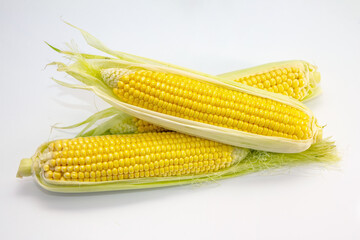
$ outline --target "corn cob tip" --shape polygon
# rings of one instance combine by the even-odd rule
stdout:
[[[312,88],[316,88],[319,83],[320,83],[321,79],[321,75],[319,71],[317,71],[317,67],[315,66],[309,66],[309,87]]]
[[[118,86],[118,82],[121,76],[127,75],[133,72],[133,71],[127,69],[119,68],[111,68],[109,69],[102,69],[101,72],[101,76],[103,80],[108,86],[112,88],[116,88]]]
[[[33,160],[30,158],[25,158],[21,160],[18,171],[16,177],[19,178],[25,177],[27,176],[31,176],[33,172],[32,166],[33,164]]]
[[[310,85],[313,85],[314,87],[319,84],[321,79],[321,75],[320,72],[316,71],[314,72],[310,72]]]
[[[314,80],[316,84],[319,84],[321,80],[321,76],[320,72],[314,72],[313,75]]]

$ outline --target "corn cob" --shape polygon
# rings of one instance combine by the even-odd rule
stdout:
[[[104,81],[111,87],[113,87],[114,93],[124,102],[161,113],[218,126],[247,132],[261,135],[303,140],[311,138],[311,131],[309,128],[311,121],[310,117],[305,113],[297,109],[272,100],[245,93],[242,93],[215,86],[177,75],[163,73],[159,72],[142,70],[138,71],[127,71],[123,69],[105,69],[101,71]]]
[[[55,185],[74,185],[78,186],[85,185],[84,189],[96,189],[95,185],[110,184],[110,189],[123,189],[122,181],[133,179],[140,183],[143,178],[144,183],[164,179],[160,181],[174,180],[185,179],[187,175],[193,178],[225,174],[229,168],[239,162],[248,154],[248,150],[174,132],[164,132],[162,133],[152,133],[121,135],[100,136],[70,139],[58,140],[42,145],[31,159],[23,159],[19,168],[18,177],[27,176],[34,174],[41,185],[46,188],[56,191],[66,191],[61,186],[58,190]]]
[[[152,133],[129,135],[115,135],[99,137],[91,137],[83,139],[79,138],[71,140],[59,140],[49,144],[48,151],[45,152],[45,156],[51,158],[42,164],[41,169],[45,177],[49,180],[77,181],[94,182],[149,177],[156,177],[177,176],[193,174],[210,173],[229,166],[236,161],[233,155],[234,148],[226,145],[173,132],[156,134]]]
[[[91,90],[115,107],[133,116],[168,129],[201,137],[240,147],[277,152],[299,152],[305,150],[320,137],[322,131],[310,110],[302,104],[288,97],[247,86],[242,84],[193,71],[187,71],[171,66],[167,67],[161,64],[139,63],[135,61],[126,61],[126,55],[118,55],[125,60],[101,59],[97,58],[91,59],[76,55],[74,64],[69,66],[57,62],[60,71],[64,71],[83,82],[85,86],[68,84],[57,81],[66,86]]]
[[[241,70],[218,75],[220,77],[226,79],[235,81],[268,91],[290,96],[298,99],[302,101],[306,101],[315,97],[321,92],[318,84],[320,80],[320,74],[316,71],[316,67],[303,61],[287,61],[283,62],[276,62]],[[88,126],[77,135],[80,136],[86,136],[94,131],[97,135],[135,133],[140,133],[158,131],[167,131],[166,129],[128,115],[114,108],[110,108],[93,115],[81,123],[66,127],[57,127],[64,129],[73,128],[88,123]],[[97,127],[89,132],[84,132],[89,128],[97,121],[104,118],[109,117],[109,113],[116,116],[106,122],[101,124]],[[62,51],[50,46],[60,53],[72,54],[68,52]],[[83,55],[88,58],[90,55]]]
[[[333,142],[323,140],[315,144],[303,153],[291,154],[270,153],[239,148],[174,132],[152,133],[121,135],[102,136],[57,140],[41,145],[32,158],[25,159],[21,161],[17,175],[20,178],[33,175],[40,186],[48,190],[58,192],[87,192],[150,188],[219,180],[268,169],[307,163],[330,163],[339,160]]]
[[[311,98],[316,92],[316,86],[320,79],[320,76],[315,67],[303,61],[288,61],[284,62],[278,62],[259,66],[247,69],[219,75],[225,79],[233,80],[245,84],[272,92],[280,93],[287,96],[291,96],[299,100]],[[105,79],[110,87],[117,88],[117,81],[116,76],[126,75],[126,70],[122,69],[107,69],[102,72],[104,81]],[[136,128],[136,132],[145,132],[154,130],[158,131],[163,129],[152,125],[141,120],[133,119]],[[120,129],[118,127],[114,129]]]

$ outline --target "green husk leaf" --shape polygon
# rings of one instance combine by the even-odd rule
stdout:
[[[263,65],[251,68],[248,68],[231,72],[229,72],[217,75],[217,77],[232,80],[239,78],[242,75],[246,73],[251,72],[257,73],[259,69],[259,67],[263,68],[265,67],[267,68],[272,66],[277,67],[282,64],[289,64],[298,63],[309,64],[304,61],[298,60],[291,60],[289,61],[277,62]],[[87,59],[115,59],[113,58],[106,57],[104,56],[96,55],[80,53],[76,53],[71,51],[67,51],[61,50],[53,46],[46,42],[45,43],[54,50],[58,52],[66,55],[73,56],[79,55],[84,58]],[[305,102],[315,98],[322,93],[322,91],[319,85],[316,85],[316,87],[311,89],[306,97],[300,101]],[[177,67],[177,66],[169,64],[159,64],[159,61],[153,60],[152,60],[154,64],[156,64],[164,66],[173,66]],[[179,68],[184,70],[188,70],[190,69],[183,68]],[[132,55],[132,56],[140,58],[144,59],[141,57],[140,57]],[[144,62],[139,60],[138,63]],[[148,59],[146,60],[150,60],[152,59]]]
[[[46,44],[51,48],[57,52],[65,55],[74,56],[79,55],[84,58],[87,59],[114,59],[109,57],[104,56],[89,54],[82,53],[78,53],[71,51],[65,51],[55,47],[47,42],[45,41]]]
[[[130,54],[123,52],[113,50],[104,45],[101,41],[89,33],[84,30],[69,23],[64,21],[68,25],[80,31],[85,40],[87,44],[103,52],[113,56],[119,59],[135,63],[147,63],[152,65],[157,66],[168,68],[172,68],[189,72],[202,76],[211,78],[215,76],[204,73],[187,68],[156,60]],[[320,76],[318,72],[316,72],[317,67],[310,64],[304,61],[300,60],[290,60],[286,61],[270,63],[258,66],[221,74],[217,75],[219,81],[229,84],[229,80],[233,81],[243,75],[258,73],[261,69],[268,69],[272,67],[278,67],[281,65],[288,65],[295,64],[304,65],[306,69],[310,71],[310,75],[314,70],[315,72],[314,76],[311,75],[311,85],[308,95],[302,100],[307,101],[317,96],[321,93],[320,88],[318,84],[320,81]],[[70,51],[63,51],[45,42],[51,48],[60,53],[72,56],[76,55],[80,55],[86,59],[114,59],[107,57],[103,56],[79,53],[74,52]]]
[[[78,127],[85,124],[93,124],[97,121],[101,119],[109,117],[119,113],[115,108],[110,108],[103,110],[96,113],[91,116],[82,122],[72,125],[63,127],[59,127],[57,126],[54,128],[63,129],[69,129]]]
[[[95,128],[89,131],[84,133],[82,132],[77,135],[77,137],[93,136],[108,135],[119,134],[123,134],[136,133],[137,131],[137,126],[134,124],[133,117],[124,113],[122,113],[113,117],[99,125]]]
[[[85,120],[79,123],[73,125],[61,127],[57,126],[54,126],[54,128],[63,129],[69,129],[78,127],[82,125],[87,124],[87,126],[83,128],[81,132],[78,133],[76,137],[85,136],[87,136],[86,131],[87,130],[91,127],[98,121],[102,119],[110,117],[116,115],[120,115],[125,114],[118,111],[114,108],[110,108],[103,110],[96,113],[91,116]],[[92,134],[101,135],[102,135],[109,129],[104,129],[100,124],[97,128],[92,130]],[[114,124],[113,122],[110,124]]]
[[[162,67],[169,67],[194,73],[205,76],[212,76],[207,74],[190,69],[182,67],[168,63],[135,55],[113,50],[104,45],[100,40],[96,38],[92,35],[84,30],[69,23],[65,21],[65,23],[74,28],[80,31],[80,32],[89,46],[91,46],[98,50],[108,54],[114,56],[119,59],[135,63],[146,63]]]
[[[319,86],[315,87],[316,88],[310,90],[307,95],[307,96],[302,99],[302,102],[306,102],[311,100],[319,96],[322,92],[322,90],[320,86]]]

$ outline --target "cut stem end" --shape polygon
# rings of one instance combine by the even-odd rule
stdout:
[[[32,175],[33,171],[32,167],[33,163],[33,160],[30,158],[25,158],[21,160],[18,171],[16,177],[19,178],[30,176]]]

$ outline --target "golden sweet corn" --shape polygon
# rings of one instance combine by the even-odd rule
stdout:
[[[120,102],[109,93],[95,91],[100,96],[117,107],[141,119],[169,129],[199,136],[233,145],[270,151],[287,152],[296,152],[306,150],[321,134],[321,129],[317,124],[310,110],[303,105],[288,98],[260,90],[249,89],[240,85],[234,88],[223,84],[203,81],[177,74],[150,70],[131,70],[127,72],[123,69],[104,68],[99,71],[100,79],[111,86],[115,79],[118,87],[113,88],[113,92],[119,97]],[[232,139],[225,137],[226,131],[221,129],[233,129]],[[216,129],[217,133],[213,135],[208,134],[210,130]],[[106,64],[109,60],[102,60],[101,65]],[[119,71],[126,72],[126,74],[118,74]],[[198,132],[201,128],[205,130],[202,133]],[[193,129],[183,127],[185,124]],[[195,122],[201,123],[206,125],[195,124]],[[114,61],[109,62],[112,66]]]
[[[305,113],[295,108],[276,101],[248,94],[226,89],[218,86],[205,83],[177,75],[159,72],[142,70],[128,73],[123,69],[105,69],[101,71],[103,79],[110,86],[115,84],[118,86],[113,89],[115,94],[123,101],[130,104],[151,110],[170,115],[204,123],[251,133],[260,135],[281,137],[285,138],[305,140],[310,138],[312,134],[310,127],[312,119]]]
[[[338,160],[336,149],[332,142],[323,140],[313,145],[305,152],[293,154],[270,153],[239,148],[175,132],[152,132],[154,133],[101,136],[57,140],[46,143],[40,146],[32,158],[26,158],[21,161],[17,175],[20,178],[33,175],[40,186],[48,190],[58,192],[89,192],[149,188],[214,181],[274,168],[297,165],[307,163],[330,163]]]
[[[74,56],[74,64],[67,66],[57,62],[60,71],[64,71],[83,82],[85,86],[68,84],[57,81],[66,86],[91,90],[115,107],[133,116],[164,128],[205,138],[240,147],[277,152],[298,152],[306,150],[313,143],[320,139],[322,130],[312,113],[306,106],[291,98],[224,79],[192,71],[185,71],[181,68],[162,64],[154,64],[131,58],[128,55],[110,50],[106,51],[123,58],[122,60],[102,58],[83,57],[79,55]],[[93,39],[92,43],[100,43]],[[87,39],[93,36],[86,35]],[[105,49],[100,45],[99,49]]]
[[[146,133],[119,135],[96,136],[100,126],[88,132],[89,137],[84,137],[51,141],[40,146],[33,157],[21,160],[17,176],[19,178],[32,175],[43,188],[59,192],[89,192],[160,187],[219,180],[268,169],[307,163],[330,163],[338,160],[335,145],[327,140],[320,140],[321,129],[316,125],[316,120],[308,109],[296,101],[278,94],[273,94],[247,86],[246,84],[269,90],[274,89],[284,95],[291,94],[278,87],[286,85],[284,74],[293,81],[292,89],[303,94],[290,96],[300,99],[313,94],[312,89],[304,91],[306,81],[300,82],[307,77],[294,74],[294,80],[285,65],[286,74],[282,69],[264,69],[262,75],[255,75],[232,73],[238,81],[247,81],[254,78],[263,82],[240,84],[190,70],[160,62],[110,50],[90,35],[83,32],[88,41],[98,48],[121,59],[118,60],[100,56],[71,53],[77,61],[70,67],[58,62],[59,70],[65,71],[86,85],[73,85],[57,81],[59,83],[69,87],[91,90],[108,102],[130,114],[115,112],[120,127],[129,131],[153,131]],[[282,73],[281,77],[283,81],[275,86],[268,86],[267,73],[278,70]],[[89,123],[88,127],[96,120],[114,115],[114,111],[108,109],[95,115],[85,122]],[[218,140],[218,142],[170,131],[166,132],[152,124],[157,122],[166,128]],[[247,149],[234,146],[248,146],[258,149],[267,149],[295,153],[274,153]],[[102,129],[112,130],[109,126],[115,122],[107,121]],[[313,76],[308,75],[309,79],[316,77],[316,71],[311,71]],[[224,144],[229,141],[233,146]]]
[[[18,177],[34,174],[44,187],[56,191],[56,186],[61,183],[80,186],[84,183],[87,187],[101,183],[111,183],[112,189],[122,188],[122,180],[143,178],[150,182],[157,178],[173,177],[179,181],[180,177],[198,175],[204,177],[227,172],[224,170],[239,162],[248,154],[248,150],[174,132],[167,132],[157,133],[98,136],[58,140],[47,143],[40,147],[35,155],[30,159],[23,159],[19,168]],[[116,183],[121,183],[117,187]]]
[[[85,139],[78,138],[70,140],[58,140],[50,144],[45,154],[46,157],[50,155],[49,160],[45,160],[41,168],[44,175],[48,180],[80,181],[90,182],[149,177],[156,177],[177,176],[193,174],[210,173],[230,166],[235,158],[232,155],[234,148],[226,145],[173,132],[156,134],[152,133],[129,135],[117,135],[83,138]]]
[[[316,67],[304,61],[286,61],[271,63],[250,68],[218,75],[219,77],[230,80],[236,81],[272,92],[276,91],[277,93],[290,96],[298,99],[304,101],[314,98],[321,92],[318,83],[320,80],[320,74],[316,71]],[[93,115],[82,123],[64,128],[73,128],[89,122],[89,125],[77,136],[85,136],[90,133],[96,131],[96,135],[134,133],[140,133],[158,131],[167,131],[166,129],[127,115],[120,111],[114,108],[110,108]],[[98,120],[108,117],[108,113],[116,116],[87,133],[83,133]],[[116,80],[114,74],[110,75],[102,76],[108,79],[108,84],[116,88]],[[117,72],[118,75],[125,73],[123,72]],[[293,95],[300,93],[301,90],[301,95]],[[279,83],[276,81],[282,79]],[[295,74],[290,73],[295,71]]]

